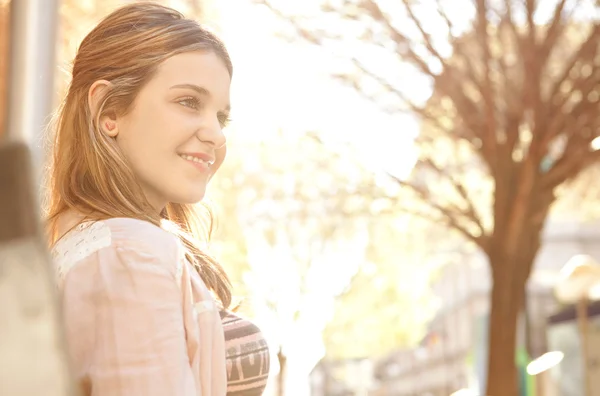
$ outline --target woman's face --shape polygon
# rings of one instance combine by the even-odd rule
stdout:
[[[117,143],[137,176],[149,201],[157,210],[161,210],[168,202],[179,203],[197,203],[204,197],[207,183],[218,169],[224,159],[226,151],[226,140],[222,130],[229,116],[231,78],[223,61],[212,51],[177,54],[163,62],[152,79],[141,89],[129,114],[115,117],[113,127]]]

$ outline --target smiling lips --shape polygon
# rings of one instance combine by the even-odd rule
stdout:
[[[191,162],[194,165],[202,169],[207,169],[211,167],[215,162],[214,158],[206,154],[202,153],[190,153],[188,154],[180,154],[180,157],[187,161]]]

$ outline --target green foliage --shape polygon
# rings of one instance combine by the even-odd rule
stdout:
[[[431,276],[436,270],[436,263],[432,256],[434,249],[429,248],[427,239],[444,229],[436,229],[426,222],[407,214],[402,214],[379,219],[369,227],[369,241],[365,261],[342,295],[335,302],[335,312],[324,332],[324,339],[328,358],[337,359],[377,357],[397,348],[415,345],[423,336],[426,324],[431,318],[437,308],[430,289]]]

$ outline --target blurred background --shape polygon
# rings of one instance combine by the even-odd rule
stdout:
[[[233,58],[232,123],[227,130],[228,158],[210,187],[209,200],[216,210],[218,226],[209,248],[230,273],[244,314],[254,318],[267,336],[272,355],[270,395],[513,396],[600,396],[600,303],[595,302],[600,260],[599,143],[600,57],[599,5],[593,0],[297,0],[159,0],[210,27],[224,39]],[[83,37],[102,17],[128,0],[61,0],[58,8],[56,58],[46,61],[54,76],[53,108],[57,108],[69,83],[70,64]],[[6,98],[10,0],[0,0],[0,100]],[[46,133],[40,128],[39,135],[28,137],[32,151],[42,159],[48,150]],[[0,104],[0,125],[4,125],[5,106]]]

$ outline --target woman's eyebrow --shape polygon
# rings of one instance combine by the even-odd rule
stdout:
[[[174,85],[169,89],[190,89],[195,91],[199,94],[203,96],[211,96],[210,91],[209,92],[206,88],[193,84],[176,84],[178,85]]]

